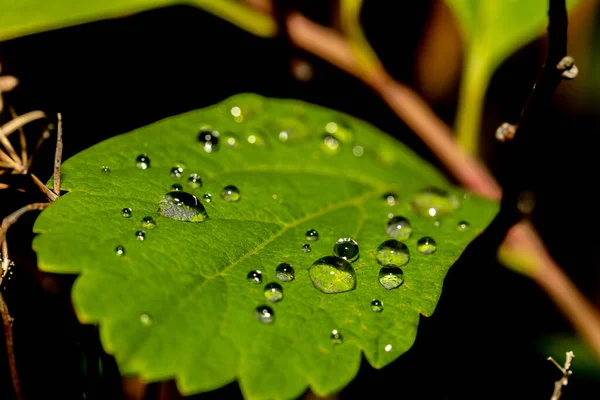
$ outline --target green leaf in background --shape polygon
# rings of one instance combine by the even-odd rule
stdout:
[[[246,398],[275,399],[297,397],[310,386],[318,395],[327,395],[344,387],[358,372],[362,351],[372,366],[381,368],[408,350],[414,342],[420,315],[432,315],[440,295],[445,274],[471,240],[484,229],[497,211],[499,205],[452,188],[440,174],[397,141],[364,122],[332,110],[297,101],[238,95],[209,108],[179,115],[102,142],[63,163],[63,189],[68,191],[38,217],[34,244],[40,268],[46,272],[79,274],[73,289],[73,304],[81,322],[99,324],[104,349],[115,356],[122,374],[137,374],[150,381],[175,378],[181,391],[187,394],[215,389],[237,379]],[[385,286],[402,285],[389,291],[380,282],[381,265],[376,261],[380,244],[390,239],[388,221],[391,215],[408,218],[413,231],[407,239],[406,221],[399,220],[402,230],[391,229],[410,251],[410,261],[403,266],[403,253],[388,254],[386,262],[400,265],[404,275],[382,275]],[[160,215],[159,206],[168,208],[163,214],[180,217],[192,209],[175,205],[163,197],[176,185],[198,198],[208,217],[191,223]],[[340,270],[324,265],[308,272],[313,262],[331,255],[339,238],[352,238],[359,244],[359,258],[352,263],[330,257]],[[426,255],[417,249],[432,251],[431,242],[417,244],[423,236],[435,239],[437,251]],[[351,241],[345,241],[337,250],[353,260]],[[281,263],[292,265],[295,277],[290,282],[290,269]],[[135,232],[145,231],[144,241]],[[428,186],[440,190],[422,192]],[[173,194],[185,201],[180,191]]]
[[[484,98],[489,81],[495,69],[512,53],[541,34],[548,23],[548,0],[446,0],[456,17],[462,31],[465,45],[465,60],[456,126],[459,142],[470,152],[477,154]],[[567,7],[572,8],[579,0],[567,0]]]
[[[276,31],[276,26],[271,18],[248,7],[241,6],[237,0],[91,0],[60,0],[56,1],[36,0],[3,0],[0,4],[0,41],[25,35],[104,19],[120,17],[155,8],[177,5],[185,5],[198,6],[231,22],[257,35],[266,37],[273,36]]]

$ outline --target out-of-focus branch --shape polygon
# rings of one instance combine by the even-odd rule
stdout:
[[[5,302],[1,292],[0,295],[0,313],[3,323],[3,327],[9,367],[16,400],[21,400],[23,399],[19,377],[17,372],[15,356],[13,350],[13,335],[12,326],[13,320],[9,313]]]
[[[568,384],[568,378],[572,375],[571,366],[574,356],[574,352],[570,351],[566,353],[566,359],[564,367],[559,365],[552,357],[548,357],[548,360],[552,362],[563,374],[562,378],[555,382],[553,394],[550,400],[559,400],[562,395],[562,388]]]

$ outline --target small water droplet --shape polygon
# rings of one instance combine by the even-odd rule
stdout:
[[[145,170],[149,168],[151,164],[149,156],[146,154],[140,154],[136,159],[136,167],[140,169]]]
[[[147,327],[151,325],[152,325],[153,321],[152,317],[148,314],[146,313],[142,313],[140,316],[140,321],[142,325]]]
[[[123,257],[125,254],[125,248],[122,246],[118,246],[115,248],[115,252],[117,256]]]
[[[383,304],[380,300],[376,299],[373,299],[371,303],[371,310],[378,313],[382,311],[383,311]]]
[[[391,344],[387,344],[389,345],[386,345],[384,349],[385,349],[386,352],[390,352],[392,349],[393,348]]]
[[[302,247],[301,251],[305,253],[309,253],[311,252],[311,248],[310,244],[304,244]]]
[[[146,236],[144,232],[140,230],[135,232],[136,239],[140,241],[144,241]]]
[[[140,224],[142,228],[151,230],[155,228],[156,227],[156,223],[154,219],[150,216],[147,216],[143,217]]]
[[[353,155],[357,157],[362,157],[364,153],[364,149],[363,146],[357,145],[359,146],[355,146],[352,151],[353,151]]]
[[[183,190],[183,188],[181,184],[176,183],[172,185],[171,186],[171,191],[179,191]]]
[[[330,337],[332,344],[337,345],[342,344],[343,342],[343,338],[341,334],[340,334],[338,330],[334,329],[335,330],[332,330]]]
[[[132,214],[132,209],[126,207],[121,210],[120,215],[125,218],[131,218]]]
[[[224,138],[223,140],[227,147],[233,148],[237,148],[240,144],[240,140],[238,136],[231,132],[227,132],[226,134],[225,132]]]
[[[177,179],[181,178],[181,177],[183,173],[183,168],[182,168],[178,166],[175,166],[171,168],[170,173],[171,177]]]
[[[287,282],[293,281],[295,278],[295,271],[291,264],[285,263],[280,263],[276,268],[276,276],[280,281]]]
[[[314,262],[309,269],[309,273],[313,286],[318,290],[324,293],[339,293],[354,290],[356,286],[356,279],[355,272],[351,264],[347,261],[339,257],[333,256],[326,256]]]
[[[470,224],[466,221],[460,221],[457,225],[457,230],[462,231],[466,231],[470,229]]]
[[[325,129],[328,133],[332,134],[337,132],[338,128],[338,125],[334,122],[328,122],[325,127]]]
[[[111,171],[109,167],[107,166],[102,166],[101,168],[101,172],[105,175],[107,175],[111,173]]]
[[[389,206],[393,206],[396,204],[398,196],[397,195],[397,194],[390,192],[383,194],[382,198]]]
[[[219,132],[209,127],[205,126],[201,127],[198,136],[198,141],[203,144],[204,150],[209,153],[218,150],[219,138]]]
[[[403,284],[404,280],[403,275],[403,271],[399,268],[393,265],[387,265],[380,269],[378,278],[381,285],[385,288],[389,290],[395,289],[399,287]]]
[[[221,197],[225,200],[229,202],[235,202],[239,201],[241,197],[239,189],[236,186],[232,185],[227,185],[229,186],[225,186],[221,192]]]
[[[159,214],[165,217],[180,221],[191,222],[203,222],[209,217],[204,207],[196,197],[189,193],[181,191],[171,191],[162,197],[158,204],[158,210]]]
[[[438,217],[450,214],[456,210],[460,205],[457,198],[446,191],[438,188],[425,188],[418,193],[411,199],[410,204],[416,214],[428,217]]]
[[[400,216],[395,216],[388,221],[386,231],[387,235],[395,239],[400,240],[405,240],[410,238],[412,231],[412,227],[410,222],[407,218]]]
[[[441,222],[439,220],[435,220],[437,221],[434,221],[434,225],[435,227],[439,227],[441,226]]]
[[[408,248],[405,244],[394,239],[383,241],[377,249],[376,255],[376,259],[378,263],[385,266],[390,265],[396,266],[400,267],[408,263],[410,258],[410,253]]]
[[[256,316],[259,321],[265,324],[270,324],[274,323],[275,319],[275,315],[273,310],[269,307],[264,305],[256,308],[255,313]]]
[[[239,123],[243,121],[244,118],[242,112],[241,108],[237,106],[235,106],[231,108],[230,112],[232,116],[233,116],[235,121]]]
[[[314,229],[310,229],[306,231],[305,236],[305,237],[307,241],[316,241],[319,239],[319,235],[317,230]]]
[[[287,131],[281,131],[278,136],[278,137],[281,142],[286,142],[288,140],[288,136],[289,136]]]
[[[262,272],[259,270],[251,270],[247,275],[247,281],[254,284],[258,284],[262,283]]]
[[[282,300],[283,298],[283,288],[278,283],[274,282],[273,282],[266,285],[264,291],[264,295],[266,299],[267,300],[271,302],[278,302]]]
[[[437,249],[437,245],[434,239],[426,236],[418,240],[417,245],[417,250],[422,253],[425,254],[430,254],[434,253]]]
[[[194,188],[198,188],[202,187],[202,181],[199,175],[194,173],[188,177],[187,184],[187,186],[196,189]]]
[[[339,150],[340,144],[338,140],[335,136],[329,134],[324,136],[323,137],[323,146],[322,146],[325,151],[329,153],[335,153]]]
[[[356,261],[359,257],[359,248],[358,244],[354,239],[350,238],[340,238],[335,244],[333,250],[333,254],[350,262]]]
[[[209,193],[205,193],[203,196],[203,200],[208,203],[212,201],[212,195]]]

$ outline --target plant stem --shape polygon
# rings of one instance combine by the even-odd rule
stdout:
[[[18,400],[23,400],[21,389],[20,382],[16,366],[16,362],[14,352],[13,337],[12,322],[13,320],[10,315],[2,294],[0,291],[0,313],[2,318],[7,356],[15,397]]]
[[[56,196],[60,196],[61,172],[61,166],[63,147],[63,141],[62,136],[63,132],[62,123],[62,114],[58,112],[57,117],[58,121],[57,142],[55,154],[54,169],[54,180],[53,191]]]

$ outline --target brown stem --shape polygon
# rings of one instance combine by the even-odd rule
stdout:
[[[61,165],[63,146],[62,133],[62,114],[58,112],[57,116],[58,120],[57,142],[55,154],[54,169],[54,184],[53,190],[57,197],[60,195],[61,173]]]
[[[12,225],[24,214],[30,211],[42,210],[48,207],[51,203],[33,203],[25,206],[12,213],[3,219],[2,223],[0,227],[0,243],[3,243],[5,241],[6,233],[8,229]]]
[[[34,174],[30,174],[31,178],[34,183],[46,197],[50,202],[54,201],[59,197],[40,181]]]
[[[18,374],[14,352],[13,336],[13,332],[12,328],[13,320],[9,313],[6,303],[1,292],[0,293],[0,313],[2,318],[4,331],[5,343],[9,367],[16,399],[21,400],[23,399],[20,382]]]

